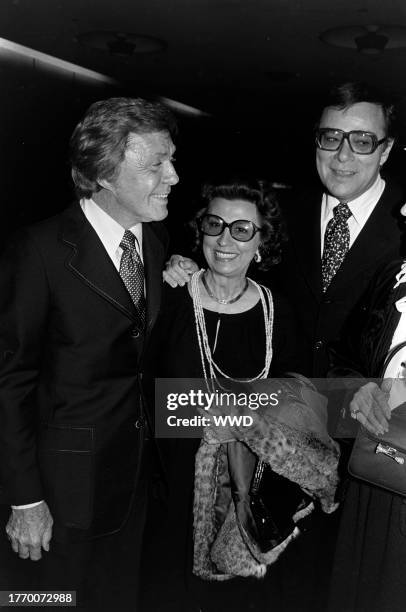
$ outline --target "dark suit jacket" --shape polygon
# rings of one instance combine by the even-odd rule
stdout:
[[[97,235],[77,204],[76,205],[59,215],[19,232],[10,243],[0,262],[0,426],[1,459],[0,474],[9,502],[18,505],[46,499],[58,524],[92,530],[96,534],[118,530],[127,515],[135,488],[143,447],[145,419],[141,384],[144,348],[158,313],[161,289],[161,272],[167,245],[166,229],[159,223],[143,224],[143,250],[146,276],[147,320],[145,336],[140,330],[136,311],[127,290]]]
[[[348,253],[342,265],[333,279],[326,293],[322,293],[321,266],[321,246],[320,223],[322,192],[307,196],[299,196],[288,203],[284,208],[289,239],[284,249],[282,263],[275,267],[272,278],[291,301],[296,310],[299,323],[305,339],[305,349],[302,356],[303,373],[316,377],[324,377],[330,366],[328,348],[330,342],[337,340],[348,316],[360,301],[374,273],[386,263],[399,256],[401,249],[401,223],[399,219],[399,210],[404,201],[404,196],[399,188],[387,184],[379,201]]]

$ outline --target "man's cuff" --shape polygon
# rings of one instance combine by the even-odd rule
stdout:
[[[36,506],[41,504],[45,500],[41,500],[41,501],[29,504],[23,505],[11,505],[11,508],[14,509],[28,509]]]

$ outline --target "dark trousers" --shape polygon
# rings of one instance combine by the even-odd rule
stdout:
[[[36,562],[21,559],[12,551],[4,530],[10,511],[8,507],[2,506],[0,513],[0,590],[77,590],[77,606],[83,610],[115,610],[137,612],[138,584],[138,577],[147,503],[146,487],[140,486],[127,521],[120,531],[114,534],[94,539],[88,539],[78,530],[55,527],[49,553],[43,552],[41,561]]]

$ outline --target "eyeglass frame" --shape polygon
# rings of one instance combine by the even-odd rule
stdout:
[[[379,140],[375,133],[361,130],[352,130],[347,132],[343,130],[336,128],[332,128],[326,127],[324,128],[317,128],[316,131],[315,138],[316,146],[321,150],[333,152],[338,152],[343,144],[344,140],[347,140],[349,146],[351,151],[357,155],[370,155],[374,153],[379,146],[389,139],[387,135],[383,138]],[[370,152],[366,153],[362,153],[354,150],[351,144],[350,139],[350,135],[355,133],[356,134],[363,134],[367,135],[371,137],[373,141],[373,148]],[[319,138],[320,133],[324,133],[329,131],[338,132],[343,135],[342,139],[337,148],[333,149],[329,149],[322,147]]]
[[[216,237],[222,235],[225,229],[229,227],[230,236],[235,240],[239,242],[249,242],[255,237],[256,233],[261,232],[262,228],[257,226],[254,222],[244,219],[239,219],[234,221],[228,224],[223,218],[218,215],[210,213],[206,213],[201,216],[198,222],[201,233],[208,236],[212,236]],[[232,232],[232,226],[236,223],[240,222],[249,223],[253,228],[253,234],[250,238],[246,240],[242,240],[233,236],[231,232]],[[222,224],[222,230],[217,234],[209,234],[202,229],[202,225],[204,217],[214,217],[220,220]]]

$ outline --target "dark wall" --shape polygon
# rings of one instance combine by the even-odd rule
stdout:
[[[5,236],[13,227],[31,222],[51,215],[65,207],[72,198],[69,170],[67,162],[67,144],[71,133],[84,109],[94,100],[111,95],[112,90],[94,81],[88,82],[69,73],[60,73],[53,69],[38,65],[35,61],[2,56],[0,60],[1,98],[0,102],[1,140],[0,154],[1,164],[0,182],[1,188],[1,236]]]
[[[116,95],[133,95],[148,96],[149,92],[139,91],[131,84],[118,88],[87,80],[72,73],[59,71],[33,60],[10,53],[0,55],[1,98],[0,103],[1,144],[0,151],[1,168],[0,177],[1,198],[0,215],[0,240],[4,239],[15,227],[36,221],[56,213],[66,207],[74,197],[70,177],[70,171],[67,159],[69,138],[76,124],[88,106],[96,100]],[[178,140],[177,167],[181,180],[171,199],[171,218],[168,222],[173,234],[182,238],[183,222],[191,216],[200,183],[209,176],[220,171],[245,170],[277,180],[292,180],[289,166],[284,164],[286,155],[280,155],[284,145],[260,125],[246,125],[243,117],[202,118],[179,116],[180,132]]]
[[[67,158],[67,144],[74,127],[88,106],[96,100],[115,95],[148,96],[150,92],[137,90],[133,83],[117,88],[76,76],[72,73],[57,71],[37,62],[11,54],[0,56],[1,95],[0,100],[1,165],[0,180],[1,195],[0,218],[0,240],[4,239],[15,227],[47,217],[65,208],[74,197]],[[202,118],[179,116],[180,131],[177,143],[177,168],[181,181],[171,195],[169,218],[167,222],[176,246],[183,243],[183,224],[190,218],[197,206],[196,199],[200,185],[204,179],[220,172],[249,172],[257,176],[294,186],[317,180],[314,163],[313,126],[316,115],[313,106],[281,106],[281,102],[271,98],[265,111],[256,113],[248,109],[246,114],[223,113],[220,117]],[[403,149],[393,152],[386,171],[403,181],[405,155]]]

